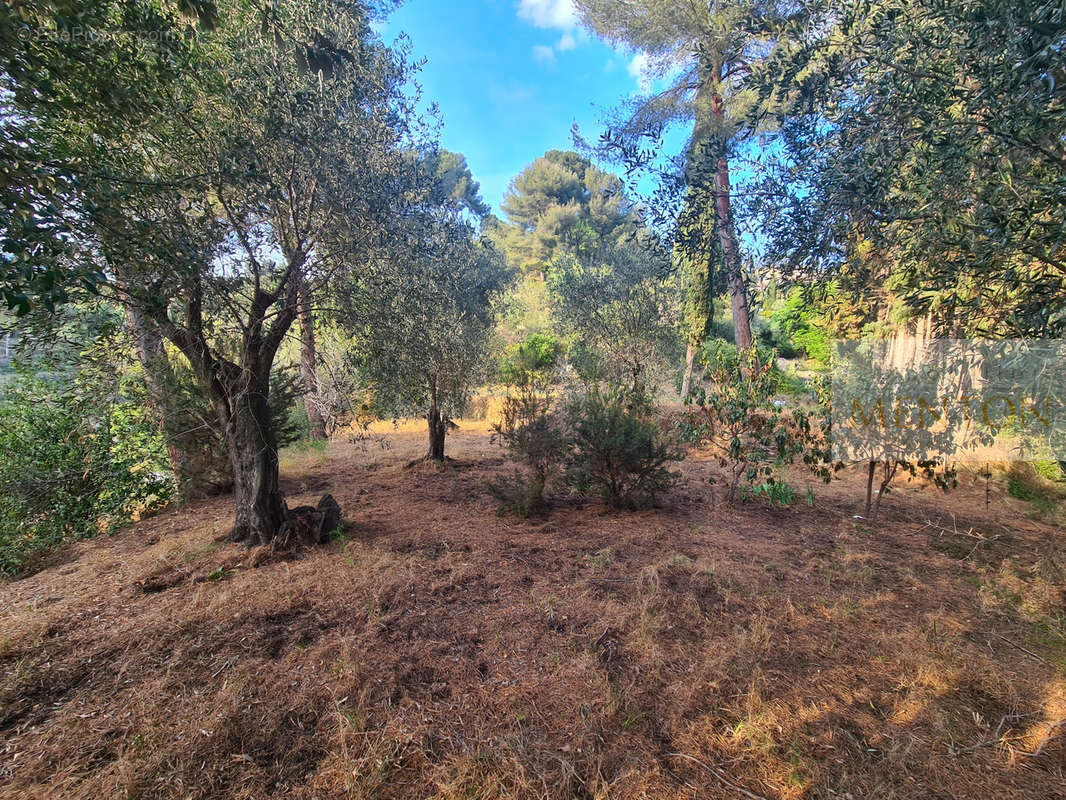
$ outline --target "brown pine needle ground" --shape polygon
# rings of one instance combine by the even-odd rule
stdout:
[[[1066,534],[1027,516],[1027,504],[997,492],[988,513],[981,479],[947,496],[913,483],[888,497],[877,525],[852,518],[861,510],[861,475],[851,475],[818,492],[816,505],[770,510],[762,503],[717,505],[707,480],[716,469],[696,454],[683,464],[685,479],[658,510],[628,514],[567,500],[546,518],[525,521],[497,517],[483,482],[508,466],[484,429],[465,426],[448,439],[453,463],[402,468],[426,446],[418,428],[390,433],[390,450],[334,444],[323,454],[288,455],[282,470],[290,504],[313,502],[329,490],[345,509],[346,538],[286,561],[216,541],[231,523],[230,497],[190,505],[63,551],[36,574],[0,586],[0,797],[39,798],[871,798],[1066,798]]]

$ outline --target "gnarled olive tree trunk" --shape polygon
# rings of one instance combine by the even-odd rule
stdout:
[[[229,400],[225,413],[226,419],[224,427],[227,447],[234,470],[234,488],[236,511],[236,520],[231,535],[232,540],[261,545],[270,543],[287,518],[287,510],[279,485],[278,451],[269,408],[269,376],[251,381]]]
[[[427,418],[429,438],[429,449],[427,455],[427,460],[440,461],[445,460],[445,444],[447,423],[442,417],[439,409],[434,405],[427,413]]]
[[[214,406],[234,472],[235,522],[230,539],[254,545],[269,544],[277,535],[289,516],[279,484],[277,444],[269,407],[271,367],[282,340],[297,318],[298,299],[294,281],[283,282],[275,293],[256,288],[242,336],[238,360],[227,358],[213,348],[203,321],[201,286],[195,285],[185,306],[181,325],[170,319],[167,309],[160,306],[149,306],[150,312],[159,329],[188,359],[202,387]]]

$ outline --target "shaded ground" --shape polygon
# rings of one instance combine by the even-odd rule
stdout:
[[[876,526],[857,519],[862,476],[851,475],[791,510],[717,504],[708,482],[715,468],[695,455],[683,465],[685,479],[657,511],[623,514],[571,501],[539,521],[499,518],[483,487],[488,475],[508,467],[483,430],[463,430],[448,438],[453,465],[401,468],[426,446],[419,430],[393,432],[389,451],[337,443],[324,453],[290,454],[282,469],[291,505],[313,501],[329,490],[346,510],[346,538],[294,560],[253,564],[256,554],[215,540],[232,523],[229,497],[172,511],[62,553],[39,573],[0,586],[0,797],[291,798],[441,797],[676,798],[1066,798],[1066,674],[1066,536],[994,485],[988,510],[983,480],[946,497],[915,484],[889,497]]]

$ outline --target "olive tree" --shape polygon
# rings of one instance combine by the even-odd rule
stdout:
[[[98,163],[83,148],[85,137],[107,137],[139,125],[152,115],[163,87],[175,84],[185,73],[194,51],[197,32],[212,29],[218,14],[211,0],[27,0],[0,5],[0,256],[0,300],[22,317],[38,306],[51,311],[83,290],[95,288],[105,277],[76,244],[89,175],[99,174]],[[74,124],[57,130],[58,121]]]
[[[801,281],[831,275],[866,296],[887,288],[911,314],[925,316],[937,336],[1058,337],[1066,328],[1062,299],[1066,286],[1066,249],[1063,238],[1063,197],[1066,192],[1066,74],[1063,57],[1066,35],[1061,4],[1029,0],[961,0],[957,2],[871,0],[855,3],[826,0],[819,20],[788,48],[781,48],[747,80],[766,96],[784,98],[778,164],[759,193],[773,260]]]
[[[269,409],[271,370],[280,345],[297,319],[301,301],[319,302],[328,285],[362,265],[368,248],[386,238],[395,207],[405,200],[394,179],[401,173],[413,116],[402,92],[408,71],[404,56],[386,49],[374,36],[369,26],[380,7],[337,0],[288,0],[265,8],[254,2],[220,2],[216,24],[187,41],[181,73],[136,85],[145,96],[123,126],[96,125],[93,117],[24,100],[24,112],[82,168],[71,245],[107,279],[106,291],[131,309],[140,323],[170,342],[188,361],[219,422],[234,471],[236,514],[233,539],[253,543],[269,543],[287,521],[288,511],[279,488],[277,444]],[[163,5],[163,17],[176,32],[187,24]],[[117,29],[111,38],[122,43],[130,33]]]
[[[395,414],[418,414],[427,420],[429,446],[426,459],[444,460],[447,428],[464,409],[471,392],[483,376],[486,345],[493,322],[492,298],[502,287],[507,273],[494,246],[481,239],[455,208],[446,205],[426,208],[406,220],[405,234],[383,249],[356,281],[340,313],[357,335],[358,362],[380,409]]]

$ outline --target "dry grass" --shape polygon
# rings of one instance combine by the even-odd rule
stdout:
[[[0,586],[0,796],[72,798],[535,798],[1066,797],[1066,699],[1066,604],[1063,597],[1064,533],[1022,514],[1026,505],[999,492],[986,513],[983,482],[946,497],[915,483],[888,498],[876,528],[856,518],[862,476],[845,476],[807,506],[785,509],[717,504],[706,482],[715,467],[697,456],[684,463],[685,480],[657,511],[625,514],[567,500],[545,520],[500,519],[483,489],[486,478],[507,466],[480,423],[465,425],[448,440],[453,464],[402,469],[425,445],[421,428],[385,429],[390,448],[336,444],[324,452],[287,454],[282,471],[292,503],[333,492],[347,513],[346,538],[294,560],[273,561],[216,539],[230,523],[229,498],[179,508],[60,554],[38,573]]]

